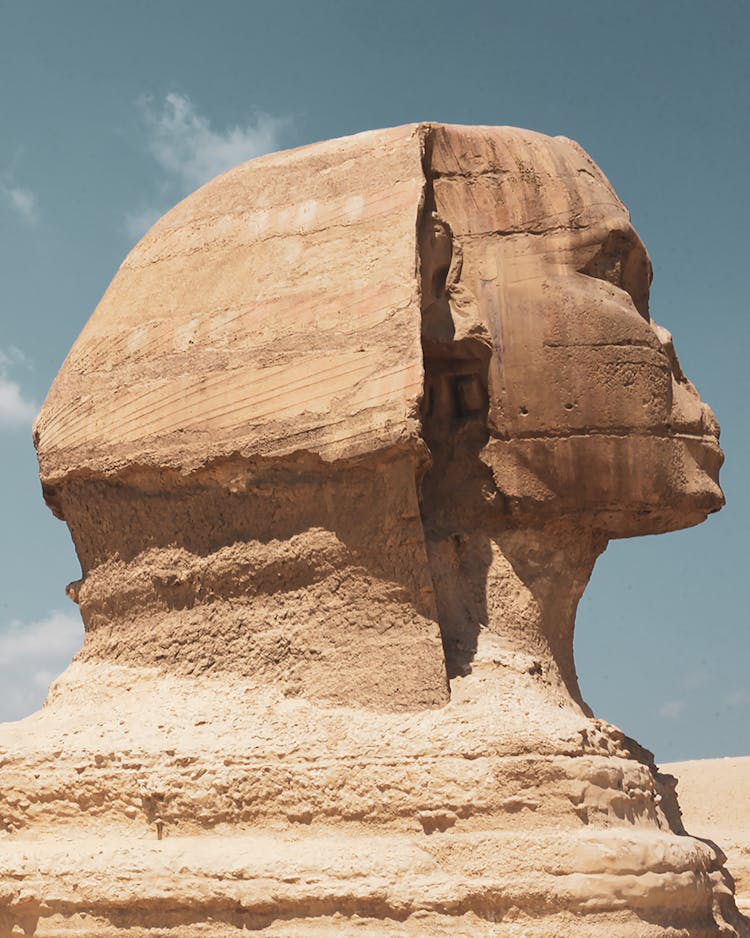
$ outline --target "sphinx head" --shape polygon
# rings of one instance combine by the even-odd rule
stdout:
[[[481,629],[503,631],[513,616],[501,597],[529,593],[515,641],[523,645],[534,620],[539,646],[575,697],[571,619],[596,555],[611,537],[663,531],[697,523],[721,505],[717,422],[679,369],[670,337],[649,319],[649,259],[608,181],[576,143],[516,129],[415,125],[318,144],[243,164],[204,186],[161,219],[126,259],[58,374],[34,429],[47,503],[69,523],[83,569],[82,582],[73,588],[88,629],[83,655],[188,670],[228,668],[301,694],[399,708],[440,705],[446,698],[445,665],[453,642],[469,662]]]

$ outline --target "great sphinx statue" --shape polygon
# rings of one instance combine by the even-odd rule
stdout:
[[[52,687],[43,711],[0,729],[0,935],[207,938],[250,932],[269,938],[460,936],[467,938],[701,938],[750,935],[736,908],[720,848],[683,830],[673,778],[660,774],[649,751],[590,712],[579,690],[573,655],[575,607],[608,540],[689,527],[720,508],[718,422],[679,367],[670,335],[649,317],[650,260],[610,182],[576,142],[519,129],[423,124],[365,133],[256,159],[226,172],[167,212],[128,255],[64,363],[34,426],[45,502],[69,526],[82,574],[68,589],[85,622],[84,648]]]

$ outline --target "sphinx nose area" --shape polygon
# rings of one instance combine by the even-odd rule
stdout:
[[[718,420],[710,406],[704,402],[702,402],[702,422],[705,429],[706,435],[714,436],[718,440],[720,436],[720,426]]]
[[[685,432],[719,438],[720,430],[718,421],[710,406],[701,399],[697,390],[684,373],[674,348],[673,337],[667,329],[653,322],[653,328],[660,342],[662,350],[669,362],[673,380],[672,427],[678,432]]]
[[[654,322],[652,327],[661,345],[662,350],[669,361],[673,376],[679,381],[685,381],[686,379],[676,354],[674,347],[672,334],[664,327]]]

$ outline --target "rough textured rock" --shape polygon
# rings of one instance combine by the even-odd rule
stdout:
[[[424,124],[358,135],[256,160],[215,179],[167,214],[128,256],[59,373],[34,429],[45,499],[71,529],[83,576],[68,588],[87,625],[84,649],[52,689],[45,710],[0,732],[0,934],[222,936],[248,929],[267,936],[705,936],[746,934],[716,848],[683,834],[671,779],[659,774],[648,751],[590,714],[580,696],[573,658],[573,624],[578,601],[607,539],[692,526],[720,507],[718,426],[678,366],[669,335],[648,318],[649,259],[608,181],[575,142],[509,128],[472,128]]]
[[[705,838],[718,843],[727,856],[726,865],[736,884],[737,905],[745,915],[750,915],[750,757],[699,760],[669,764],[663,769],[677,777],[679,798],[685,827],[696,837]]]

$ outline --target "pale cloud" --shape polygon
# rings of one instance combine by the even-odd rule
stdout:
[[[162,208],[145,208],[127,213],[125,217],[124,225],[125,231],[131,239],[136,240],[142,237],[161,216],[165,212],[167,207]]]
[[[19,350],[14,347],[10,347],[5,350],[0,349],[0,429],[13,428],[31,424],[38,409],[38,405],[24,393],[19,382],[11,377],[11,371],[19,366],[29,366],[29,362]]]
[[[669,720],[676,720],[680,719],[687,708],[687,702],[684,700],[670,700],[662,704],[659,708],[657,712],[661,718]]]
[[[42,707],[50,682],[65,669],[81,646],[83,637],[83,627],[79,613],[55,611],[43,619],[28,624],[15,620],[0,629],[0,685],[4,689],[0,699],[0,721],[17,720]]]
[[[750,692],[742,689],[738,689],[724,696],[724,701],[725,705],[731,708],[735,708],[750,704]]]
[[[17,185],[3,184],[0,188],[3,197],[6,202],[24,222],[30,225],[34,225],[39,221],[38,196],[30,189]]]
[[[172,92],[160,100],[147,96],[140,103],[147,134],[146,147],[161,171],[161,196],[156,205],[143,207],[128,214],[125,220],[125,230],[133,239],[141,236],[165,210],[168,206],[222,172],[250,159],[279,149],[281,134],[288,121],[260,113],[246,123],[219,130],[213,127],[209,119],[199,112],[187,96]]]
[[[148,148],[162,169],[179,181],[180,187],[187,192],[201,185],[220,173],[238,164],[278,148],[280,132],[284,125],[284,121],[261,114],[243,126],[231,127],[223,131],[215,131],[207,118],[198,112],[188,97],[170,92],[159,106],[151,99],[145,99],[142,104],[149,131]]]

